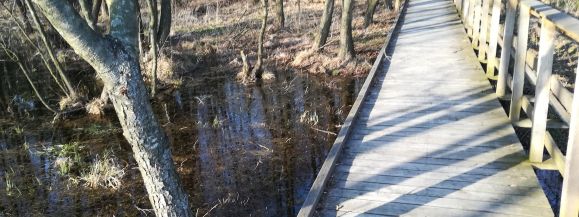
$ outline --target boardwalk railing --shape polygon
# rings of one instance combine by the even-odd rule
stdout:
[[[531,140],[529,160],[540,168],[558,170],[564,178],[561,201],[560,216],[565,217],[570,216],[577,217],[579,213],[579,131],[579,97],[575,97],[579,91],[576,87],[574,93],[570,91],[556,78],[552,76],[555,45],[556,37],[560,34],[575,42],[579,42],[579,20],[536,0],[507,0],[503,2],[499,0],[454,0],[455,4],[469,35],[472,39],[472,46],[478,50],[478,57],[481,62],[486,63],[486,74],[491,79],[496,80],[496,93],[499,98],[510,100],[509,118],[515,126],[531,128]],[[540,23],[539,48],[536,66],[533,58],[528,58],[527,54],[530,22],[532,18],[538,19]],[[553,128],[568,129],[570,133],[565,156],[548,130]],[[534,95],[523,95],[525,83],[530,84],[534,89]],[[506,8],[505,21],[501,23],[501,8]],[[556,115],[558,119],[548,119],[549,108]],[[509,72],[509,63],[512,56],[514,60],[513,70]],[[550,158],[544,161],[543,157],[545,148]],[[521,119],[521,110],[523,110],[527,118]],[[502,49],[497,59],[497,52],[500,45]],[[513,33],[517,27],[517,36]],[[579,66],[575,72],[579,73]],[[576,79],[575,84],[579,83]]]

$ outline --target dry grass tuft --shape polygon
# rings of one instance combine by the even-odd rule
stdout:
[[[86,108],[87,113],[91,115],[100,116],[104,115],[104,107],[106,106],[106,102],[104,101],[100,98],[95,98],[87,104],[85,108]]]
[[[263,72],[262,76],[262,80],[267,81],[275,80],[276,77],[275,74],[269,71],[264,71],[266,72]]]
[[[85,182],[85,186],[92,188],[96,188],[103,187],[101,188],[119,189],[122,185],[122,179],[125,174],[125,168],[120,166],[120,165],[111,151],[106,151],[102,156],[97,156],[95,161],[92,164],[88,173],[85,173],[81,175],[80,179]]]

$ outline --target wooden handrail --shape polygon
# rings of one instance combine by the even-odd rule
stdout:
[[[579,215],[579,152],[579,128],[579,96],[579,88],[575,88],[574,93],[566,89],[557,79],[552,76],[556,37],[558,33],[566,36],[572,40],[579,42],[579,20],[546,4],[536,0],[506,0],[506,17],[503,30],[500,32],[501,0],[455,0],[455,4],[461,16],[468,34],[472,39],[473,48],[477,48],[480,62],[487,63],[486,73],[489,78],[497,80],[496,92],[498,97],[504,99],[507,95],[507,91],[511,91],[510,100],[509,116],[514,126],[528,127],[532,129],[529,159],[537,166],[544,169],[554,169],[559,171],[564,177],[560,211],[559,215],[563,217],[571,216],[575,217]],[[541,25],[538,59],[535,71],[530,67],[526,56],[528,45],[529,25],[531,17],[539,18]],[[566,128],[569,127],[569,138],[567,146],[567,156],[563,155],[552,136],[547,129],[552,128]],[[535,88],[535,96],[522,95],[526,81]],[[553,109],[560,120],[547,119],[548,109]],[[513,71],[508,72],[511,56],[515,61]],[[543,153],[546,149],[551,158],[543,162]],[[520,121],[520,113],[521,109],[529,118]],[[498,59],[497,54],[498,46],[502,48]],[[514,35],[514,28],[518,28],[518,36]],[[493,3],[489,19],[489,5]],[[579,73],[579,66],[575,72]]]

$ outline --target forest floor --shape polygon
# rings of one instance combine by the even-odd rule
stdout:
[[[241,51],[247,54],[251,66],[256,59],[257,43],[261,21],[260,17],[262,13],[261,4],[246,1],[220,5],[216,2],[202,3],[191,2],[181,6],[177,5],[173,18],[172,33],[168,44],[161,49],[159,72],[162,80],[167,83],[178,84],[183,76],[189,76],[197,71],[202,70],[229,72],[233,75],[242,70]],[[338,1],[334,11],[333,22],[329,39],[323,50],[297,65],[292,63],[300,52],[308,50],[311,46],[313,38],[318,28],[323,8],[323,1],[303,2],[299,3],[293,0],[285,3],[284,8],[286,17],[285,27],[281,29],[277,28],[276,21],[274,3],[270,2],[268,24],[264,45],[265,49],[265,71],[275,74],[279,71],[290,70],[297,72],[346,76],[359,76],[367,74],[388,33],[395,13],[385,10],[385,5],[379,5],[374,16],[374,23],[367,28],[363,29],[363,21],[366,8],[364,2],[358,0],[354,9],[353,34],[357,55],[355,59],[346,64],[342,64],[336,59],[338,47],[339,23],[341,5]],[[145,57],[146,64],[150,64],[149,58]]]

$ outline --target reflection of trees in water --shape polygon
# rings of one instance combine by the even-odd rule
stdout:
[[[314,129],[336,132],[336,128],[347,114],[353,95],[347,92],[356,85],[349,81],[336,82],[342,89],[330,89],[321,84],[319,79],[280,73],[276,81],[252,86],[244,86],[227,79],[191,87],[186,86],[179,90],[181,103],[174,97],[158,102],[157,113],[162,123],[167,124],[168,133],[173,141],[177,167],[181,168],[181,175],[190,195],[193,209],[201,208],[199,212],[201,216],[215,205],[220,204],[210,212],[211,216],[253,215],[258,216],[292,216],[297,213],[335,136]],[[141,185],[138,171],[129,169],[122,190],[114,193],[102,191],[83,191],[81,187],[67,189],[68,181],[55,170],[53,160],[38,153],[44,151],[40,143],[47,147],[62,143],[87,139],[84,131],[74,131],[75,127],[86,127],[82,122],[60,128],[28,132],[27,140],[31,148],[15,156],[5,157],[6,151],[0,152],[0,174],[3,178],[9,167],[24,168],[20,175],[31,178],[16,180],[17,185],[36,186],[32,190],[35,196],[17,201],[0,193],[0,207],[10,207],[11,213],[35,212],[53,215],[61,213],[86,214],[139,214],[135,207],[145,209],[149,207],[146,193]],[[316,125],[300,122],[300,117],[305,111],[318,115]],[[0,147],[5,146],[3,150],[12,149],[6,146],[25,143],[16,139],[4,140],[0,139]],[[134,166],[129,154],[118,154],[122,160],[130,162],[129,166]],[[100,139],[94,142],[110,144],[110,138]],[[42,181],[42,186],[34,185],[36,177]],[[5,180],[0,177],[0,189],[5,187]]]

